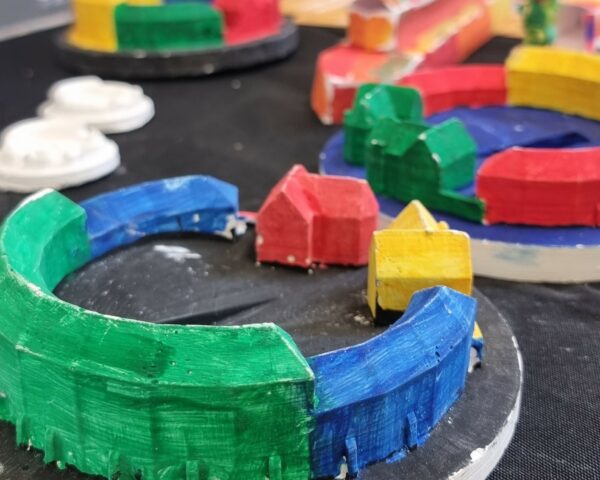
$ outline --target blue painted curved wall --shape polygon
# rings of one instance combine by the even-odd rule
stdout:
[[[415,293],[405,314],[384,333],[362,344],[310,358],[309,363],[315,374],[317,402],[315,411],[316,427],[311,438],[312,458],[312,474],[314,478],[337,476],[345,458],[351,475],[357,475],[359,470],[372,463],[386,459],[401,459],[408,450],[424,443],[432,429],[457,399],[464,388],[468,369],[472,335],[476,313],[476,300],[445,287],[437,287]]]
[[[146,236],[155,234],[180,232],[215,233],[224,232],[228,227],[230,220],[236,216],[238,211],[238,189],[233,185],[208,176],[187,176],[142,183],[94,197],[81,203],[87,214],[87,229],[91,244],[93,259],[114,249],[134,242]]]

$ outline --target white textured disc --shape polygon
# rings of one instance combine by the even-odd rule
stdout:
[[[143,93],[141,87],[124,82],[106,81],[94,76],[83,76],[70,78],[58,81],[50,89],[48,93],[48,100],[39,107],[38,115],[49,118],[66,118],[95,127],[105,133],[122,133],[141,128],[153,118],[155,112],[153,101]]]
[[[96,128],[84,125],[69,119],[50,119],[34,118],[15,123],[4,130],[0,137],[0,189],[17,192],[29,192],[48,187],[56,189],[79,185],[98,179],[114,171],[120,164],[119,150],[115,142],[107,138]]]

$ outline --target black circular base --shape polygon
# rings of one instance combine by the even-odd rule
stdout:
[[[236,325],[261,322],[275,322],[291,334],[304,355],[308,356],[359,343],[383,331],[384,327],[372,327],[365,299],[366,268],[330,268],[307,271],[271,265],[256,265],[254,259],[254,234],[249,232],[235,242],[203,236],[165,236],[152,239],[117,251],[88,265],[64,281],[57,289],[57,294],[66,300],[103,313],[120,315],[156,323]],[[476,290],[475,295],[479,301],[478,320],[486,340],[485,364],[470,374],[465,392],[449,413],[433,431],[429,440],[398,463],[373,465],[364,471],[364,480],[404,480],[441,479],[455,475],[452,480],[485,478],[499,459],[510,440],[518,416],[522,371],[518,349],[509,325],[488,300]],[[14,427],[0,423],[0,464],[6,478],[13,480],[70,480],[91,478],[72,469],[60,472],[54,464],[44,466],[40,452],[15,447]]]
[[[104,52],[81,49],[68,42],[66,32],[61,32],[55,39],[60,61],[67,67],[80,73],[127,79],[147,79],[203,76],[222,71],[245,68],[284,59],[292,54],[299,46],[299,36],[297,28],[291,20],[286,19],[279,34],[259,40],[247,43],[216,48],[188,51],[150,52],[137,51],[133,52]]]

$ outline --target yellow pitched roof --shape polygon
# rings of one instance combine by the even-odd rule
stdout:
[[[446,230],[449,228],[446,222],[437,222],[435,219],[421,202],[417,200],[414,200],[409,203],[391,223],[387,228],[395,230],[425,230],[429,231]]]

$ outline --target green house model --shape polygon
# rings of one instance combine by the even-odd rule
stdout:
[[[223,21],[223,15],[209,4],[195,3],[179,3],[169,4],[166,9],[164,5],[150,5],[146,6],[122,4],[118,5],[115,10],[115,20],[120,49],[126,50],[178,50],[218,47],[224,44]]]
[[[345,136],[344,151],[344,158],[347,163],[354,165],[365,165],[367,152],[369,134],[376,123],[382,119],[387,118],[398,120],[423,121],[423,106],[421,97],[418,91],[412,88],[378,84],[364,84],[358,89],[353,108],[345,113],[344,120],[344,132]]]
[[[367,180],[375,192],[406,202],[417,199],[429,208],[454,214],[475,221],[481,221],[484,211],[484,205],[479,199],[459,194],[454,190],[466,186],[474,181],[476,161],[476,144],[460,121],[452,119],[435,126],[429,126],[422,123],[385,118],[376,122],[367,140],[368,145],[366,159]]]

